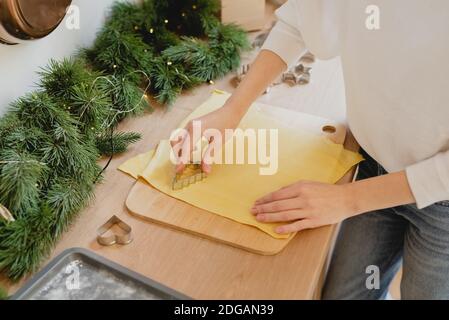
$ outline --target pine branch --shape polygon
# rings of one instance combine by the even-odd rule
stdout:
[[[31,209],[27,214],[19,213],[19,218],[13,223],[8,223],[2,219],[0,222],[0,271],[3,270],[8,277],[13,280],[19,280],[22,276],[31,271],[35,271],[39,266],[43,258],[48,255],[56,240],[51,231],[51,227],[54,222],[54,215],[48,207],[44,207]]]
[[[78,123],[71,117],[69,113],[61,109],[45,92],[34,92],[36,93],[29,94],[12,104],[12,111],[23,124],[24,126],[29,128],[36,127],[46,131],[51,130],[60,130],[56,135],[61,139],[78,137],[78,133],[76,127]]]
[[[159,13],[157,17],[157,24],[162,25],[166,25],[167,29],[181,35],[200,37],[204,36],[205,34],[202,22],[202,18],[207,16],[214,17],[217,15],[221,7],[219,0],[189,0],[179,1],[175,0],[157,1],[153,0],[155,9]],[[164,23],[167,19],[168,23]]]
[[[109,156],[123,153],[127,151],[128,147],[132,144],[136,143],[138,141],[142,138],[141,134],[133,132],[120,132],[112,134],[112,142],[111,137],[109,133],[104,134],[98,137],[96,145],[99,151],[102,155]]]
[[[51,59],[47,67],[43,68],[39,73],[41,78],[40,85],[51,96],[62,99],[63,103],[70,98],[71,95],[74,88],[82,84],[91,84],[97,75],[93,74],[89,72],[83,60],[79,59],[63,59],[62,61],[58,61]]]
[[[140,85],[143,78],[143,74],[150,74],[152,69],[152,49],[144,42],[140,36],[131,31],[125,32],[117,30],[112,27],[106,27],[99,35],[92,50],[86,55],[91,58],[91,63],[96,69],[101,70],[109,74],[115,75],[118,77],[125,77],[134,84]]]
[[[180,63],[175,63],[168,60],[168,61],[163,58],[158,58],[155,62],[153,73],[151,75],[153,90],[157,93],[156,97],[160,103],[167,104],[172,104],[184,88],[188,88],[197,84],[201,81],[193,76],[188,76],[185,72],[184,66]]]
[[[94,199],[94,186],[92,177],[86,177],[86,180],[69,177],[62,177],[55,180],[46,197],[46,201],[49,208],[56,215],[52,225],[53,234],[57,237],[61,236],[67,229],[72,222],[74,217]],[[98,173],[100,170],[98,167]]]
[[[145,22],[146,21],[154,19],[154,11],[151,11],[149,6],[144,7],[147,10],[142,10],[141,6],[137,4],[129,2],[116,2],[111,9],[110,12],[109,18],[106,24],[106,28],[111,28],[120,32],[128,33],[132,31],[139,31]]]
[[[176,62],[174,63],[183,64],[187,68],[192,76],[198,78],[199,81],[206,82],[218,78],[227,73],[228,69],[222,68],[222,64],[216,60],[218,60],[214,53],[205,42],[194,38],[183,38],[183,41],[179,45],[170,47],[163,52],[163,55],[166,60]]]
[[[77,119],[81,132],[85,133],[89,130],[100,130],[103,124],[113,114],[111,107],[112,101],[110,95],[106,90],[102,90],[99,85],[95,86],[91,85],[82,84],[74,87],[70,99],[70,107],[68,107],[71,114]]]
[[[9,113],[0,120],[0,149],[12,149],[18,152],[28,152],[33,153],[43,142],[49,138],[47,134],[39,128],[35,127],[26,127],[20,122],[15,113]]]
[[[41,162],[35,157],[27,153],[18,153],[13,150],[5,149],[0,154],[0,203],[3,203],[16,217],[20,213],[25,213],[37,207],[40,196],[40,187],[39,183],[45,173],[47,168],[45,164]]]
[[[61,175],[65,175],[67,174],[80,176],[88,173],[93,177],[97,171],[97,167],[96,162],[99,156],[96,148],[91,141],[84,141],[68,140],[66,141],[61,141],[57,143],[51,143],[44,145],[40,151],[42,155],[42,161],[46,163],[56,176]]]
[[[128,116],[134,116],[143,114],[146,110],[151,111],[152,109],[143,90],[135,85],[126,77],[111,76],[100,81],[99,84],[104,91],[108,93],[112,103],[112,107],[109,113],[109,116],[106,122],[102,124],[103,131],[107,130],[111,127],[113,127],[121,120]]]
[[[240,56],[242,52],[251,48],[245,32],[235,25],[229,24],[227,25],[219,25],[218,27],[211,30],[208,35],[210,48],[216,53],[220,66],[221,72],[228,72],[236,69],[240,64]]]

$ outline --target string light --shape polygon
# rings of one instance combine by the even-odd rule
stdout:
[[[168,19],[165,19],[164,22],[166,24],[168,24],[169,20],[168,22]]]
[[[168,66],[171,66],[172,64],[171,60],[170,62],[169,60],[167,63]]]
[[[152,35],[154,33],[154,29],[152,28],[151,27],[149,31]]]

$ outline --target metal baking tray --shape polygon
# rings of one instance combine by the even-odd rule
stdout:
[[[83,248],[73,248],[65,251],[54,259],[18,291],[11,299],[16,300],[185,300],[190,298],[157,282],[143,276]]]

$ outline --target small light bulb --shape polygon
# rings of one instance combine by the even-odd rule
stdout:
[[[196,7],[198,6],[194,5],[191,7],[195,10],[198,8]]]
[[[154,33],[154,29],[152,28],[151,27],[149,31],[151,34]]]
[[[173,64],[171,63],[173,62],[169,61],[168,60],[167,65],[171,66]]]
[[[169,22],[166,18],[164,21],[165,25],[166,24]]]

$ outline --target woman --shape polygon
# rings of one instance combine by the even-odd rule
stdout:
[[[449,2],[445,0],[422,1],[418,0],[291,0],[277,11],[279,21],[272,31],[250,71],[238,88],[222,108],[199,119],[202,123],[202,129],[213,128],[221,130],[236,127],[252,103],[279,74],[295,63],[308,49],[322,60],[341,56],[346,87],[348,122],[352,132],[363,149],[366,160],[360,166],[358,181],[342,186],[300,182],[269,194],[256,202],[252,211],[261,222],[284,222],[277,232],[286,233],[343,222],[331,264],[323,295],[326,299],[379,299],[385,297],[390,282],[402,262],[403,270],[401,293],[404,299],[432,299],[449,298],[449,184],[449,65]],[[367,286],[367,269],[371,266],[378,267],[380,272],[380,286]],[[204,171],[210,172],[211,166],[203,162]]]

